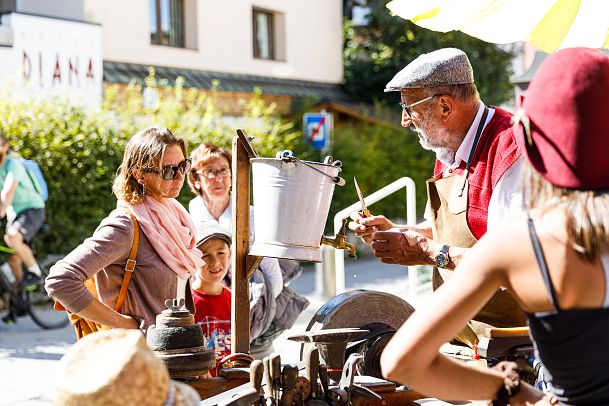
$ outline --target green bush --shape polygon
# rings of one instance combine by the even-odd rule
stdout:
[[[261,156],[273,156],[278,150],[291,149],[306,157],[308,152],[300,132],[291,121],[285,120],[274,113],[275,107],[264,102],[258,90],[252,99],[243,102],[244,114],[232,122],[217,108],[217,92],[202,93],[192,89],[183,89],[180,78],[173,87],[157,84],[152,71],[146,85],[158,96],[158,103],[144,108],[141,86],[132,85],[127,88],[111,87],[106,89],[104,101],[101,109],[91,110],[71,105],[64,100],[55,99],[38,102],[26,102],[12,101],[8,95],[0,95],[0,129],[9,138],[12,150],[25,158],[32,159],[39,163],[49,187],[49,199],[47,203],[47,222],[50,226],[50,233],[37,239],[35,247],[38,257],[52,252],[67,253],[92,233],[99,223],[117,204],[111,189],[116,170],[120,164],[126,142],[137,131],[148,126],[167,127],[186,140],[190,150],[204,141],[230,147],[236,128],[244,128],[254,139],[253,144]],[[178,200],[185,204],[194,196],[185,186]]]
[[[353,180],[355,176],[363,194],[368,195],[402,177],[409,177],[414,180],[416,187],[416,196],[417,216],[421,217],[425,208],[426,196],[426,185],[425,180],[431,177],[435,160],[433,153],[423,150],[419,144],[418,139],[412,132],[398,126],[395,127],[359,123],[338,127],[334,133],[333,156],[343,162],[343,170],[340,175],[348,182],[344,187],[336,187],[326,230],[331,233],[333,217],[335,213],[358,201]],[[402,190],[376,203],[369,208],[373,214],[382,214],[393,220],[399,219],[405,223],[406,217],[406,191]]]
[[[218,95],[216,91],[205,93],[192,89],[184,89],[180,77],[173,86],[157,82],[152,71],[146,83],[148,95],[155,96],[144,104],[142,88],[136,85],[107,88],[101,109],[90,110],[56,99],[39,102],[17,102],[0,95],[0,130],[9,137],[12,149],[21,155],[39,163],[49,186],[49,199],[47,203],[47,222],[50,226],[50,233],[37,239],[35,248],[39,256],[49,253],[67,253],[92,233],[99,223],[117,205],[111,189],[116,170],[120,164],[126,142],[137,131],[148,126],[168,127],[187,141],[190,150],[203,142],[210,142],[230,148],[236,128],[243,128],[254,138],[253,144],[260,156],[273,157],[279,150],[290,149],[301,159],[318,161],[323,159],[319,151],[313,151],[304,141],[300,112],[291,120],[282,118],[275,113],[275,105],[263,102],[260,89],[256,91],[253,98],[243,102],[244,113],[238,117],[228,117],[218,106]],[[434,157],[421,149],[416,138],[400,127],[356,123],[338,126],[334,131],[332,155],[343,162],[342,176],[348,181],[346,187],[336,187],[326,230],[332,234],[332,220],[335,213],[357,200],[352,179],[356,175],[364,194],[369,194],[402,176],[412,177],[417,185],[417,213],[422,214],[425,200],[425,179],[430,175]],[[399,193],[372,206],[373,213],[384,214],[391,218],[405,218],[405,193]],[[193,196],[188,187],[184,187],[179,199],[185,206]]]

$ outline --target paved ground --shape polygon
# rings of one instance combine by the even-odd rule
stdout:
[[[7,326],[0,323],[0,405],[48,405],[52,403],[52,390],[59,360],[76,340],[71,326],[58,330],[42,330],[27,317],[23,317],[14,325]],[[408,297],[407,271],[405,267],[385,265],[373,259],[346,260],[346,289],[372,289],[392,293],[404,298],[416,306],[417,298]],[[296,324],[290,331],[283,334],[275,343],[275,350],[281,354],[283,362],[293,362],[298,360],[299,345],[284,338],[292,333],[304,331],[308,322],[318,309],[325,302],[316,294],[315,281],[315,272],[312,266],[308,266],[300,277],[291,284],[292,288],[309,299],[312,303],[299,318]]]

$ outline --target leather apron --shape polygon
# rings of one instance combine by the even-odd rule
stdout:
[[[474,141],[464,173],[442,178],[442,172],[427,181],[428,200],[430,208],[434,241],[449,245],[467,248],[471,247],[477,242],[477,238],[472,234],[467,223],[468,183],[467,178],[473,157],[479,141],[488,113],[488,106],[485,109],[477,129]],[[487,327],[509,327],[526,326],[526,315],[507,290],[498,290],[490,300],[466,327],[456,338],[460,341],[470,346],[482,337]],[[435,290],[452,274],[450,270],[434,267],[433,272],[433,289]]]

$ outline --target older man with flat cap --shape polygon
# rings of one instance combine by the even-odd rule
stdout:
[[[516,144],[510,120],[512,115],[503,109],[487,106],[481,101],[474,82],[473,71],[467,56],[462,50],[445,48],[418,57],[397,74],[386,86],[385,92],[401,92],[402,126],[411,128],[417,133],[422,147],[435,153],[437,159],[433,177],[427,181],[428,199],[425,221],[414,227],[396,225],[383,216],[364,217],[359,213],[353,213],[350,227],[371,246],[382,262],[409,265],[434,265],[434,288],[438,287],[457,265],[464,254],[497,221],[511,212],[523,210],[519,181],[521,153]],[[499,327],[525,326],[526,316],[507,291],[498,291],[488,304],[475,318],[479,323],[475,323],[458,337],[465,343],[472,344],[487,325]]]

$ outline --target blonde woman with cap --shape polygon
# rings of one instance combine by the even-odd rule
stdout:
[[[184,285],[195,271],[204,264],[200,252],[196,247],[196,233],[194,225],[185,209],[176,199],[181,190],[190,167],[184,141],[176,136],[168,128],[147,128],[134,135],[126,145],[122,163],[118,170],[112,189],[117,199],[117,209],[111,212],[100,224],[93,235],[52,267],[45,285],[48,293],[70,311],[82,317],[113,328],[139,328],[145,332],[165,306],[165,300],[185,296],[187,308],[194,313],[191,290]],[[134,236],[136,226],[131,218],[131,214],[136,218],[140,229],[135,268],[132,275],[124,303],[119,311],[114,310],[122,283]],[[95,275],[99,300],[89,292],[84,283]]]
[[[495,231],[487,233],[464,258],[451,278],[399,330],[384,350],[381,359],[382,371],[387,378],[412,386],[422,393],[445,399],[494,399],[494,404],[524,404],[605,405],[609,404],[609,259],[609,160],[606,153],[609,148],[609,104],[605,102],[609,91],[609,58],[600,51],[584,48],[570,48],[548,56],[531,82],[521,108],[515,115],[515,136],[528,161],[523,177],[525,193],[528,197],[528,215],[507,220]],[[510,366],[505,372],[470,367],[439,354],[440,345],[451,338],[484,304],[499,287],[507,287],[526,312],[537,356],[550,374],[550,397],[521,382]]]
[[[116,329],[90,335],[75,343],[61,359],[55,385],[54,404],[64,406],[114,406],[135,405],[158,406],[192,406],[199,405],[200,397],[194,389],[185,384],[171,380],[164,364],[147,346],[144,336],[139,331]]]

